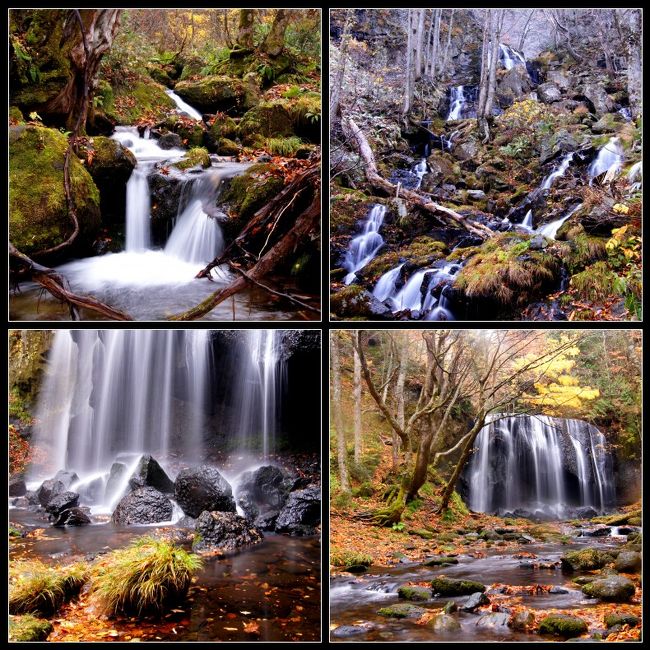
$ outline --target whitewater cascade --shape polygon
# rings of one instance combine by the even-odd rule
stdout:
[[[575,214],[582,206],[580,202],[567,213],[567,214],[560,218],[542,226],[537,229],[538,233],[549,239],[555,239],[558,231],[565,221]]]
[[[175,103],[177,105],[179,113],[184,114],[193,119],[198,121],[202,121],[202,114],[187,103],[173,91],[168,88],[165,92]]]
[[[379,232],[384,220],[386,211],[386,206],[379,204],[375,204],[371,209],[368,216],[364,222],[362,234],[352,239],[344,261],[343,266],[348,272],[344,279],[345,284],[349,284],[353,282],[356,277],[356,272],[366,266],[375,256],[383,244],[384,241]]]
[[[614,176],[619,172],[622,166],[624,158],[623,151],[618,137],[612,137],[600,150],[596,158],[589,167],[588,172],[590,179],[590,185],[594,178],[606,172],[608,176]]]
[[[549,175],[544,180],[542,185],[542,189],[550,189],[554,181],[558,178],[562,177],[566,172],[573,158],[574,153],[572,152],[564,156],[559,166]]]
[[[450,110],[447,117],[447,121],[462,119],[462,113],[465,102],[464,87],[465,86],[461,85],[450,88]]]
[[[500,55],[500,59],[507,71],[518,65],[526,66],[526,60],[522,53],[505,44],[499,44]]]
[[[511,416],[495,415],[479,432],[475,445],[477,449],[466,470],[465,477],[469,493],[469,506],[473,511],[504,513],[522,509],[531,513],[560,518],[568,515],[572,508],[587,507],[603,512],[613,505],[615,497],[612,461],[606,449],[606,439],[595,426],[580,420],[555,418],[541,415]]]

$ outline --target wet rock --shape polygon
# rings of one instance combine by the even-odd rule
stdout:
[[[158,144],[162,149],[167,150],[174,148],[182,148],[183,144],[181,136],[175,133],[166,133],[161,136],[158,140]]]
[[[548,593],[553,594],[566,594],[570,591],[562,587],[556,585],[552,587],[551,588]]]
[[[157,461],[150,455],[144,455],[140,460],[137,467],[129,480],[129,485],[132,490],[147,486],[152,487],[163,493],[173,494],[175,488],[174,483],[169,478]]]
[[[61,493],[60,493],[50,499],[45,507],[45,510],[52,515],[57,516],[61,514],[65,510],[77,506],[79,498],[79,494],[71,491],[66,491]]]
[[[489,604],[490,600],[483,592],[477,592],[470,595],[470,596],[461,607],[461,611],[472,612],[481,606]]]
[[[529,241],[529,248],[532,250],[542,250],[548,247],[549,243],[544,236],[540,235],[536,235]]]
[[[601,526],[596,528],[588,529],[583,529],[582,536],[593,537],[605,537],[611,535],[611,528],[606,526]]]
[[[577,509],[576,513],[576,517],[580,519],[591,519],[598,516],[598,512],[591,506],[583,507]]]
[[[583,586],[582,590],[584,594],[591,598],[597,598],[604,601],[613,602],[627,602],[632,598],[635,592],[634,584],[628,579],[622,576],[610,576],[605,578],[595,580]]]
[[[358,285],[353,285],[344,288],[331,296],[330,305],[332,312],[342,317],[364,317],[378,319],[393,319],[393,315],[391,309],[382,303],[369,292]]]
[[[502,612],[492,612],[490,613],[484,614],[479,617],[475,624],[477,627],[490,628],[498,628],[507,626],[509,621],[509,614]]]
[[[622,551],[618,556],[615,562],[615,569],[620,572],[627,573],[638,573],[641,569],[641,557],[640,553],[632,551]]]
[[[194,541],[192,545],[192,550],[202,552],[218,549],[229,550],[234,550],[241,547],[256,544],[262,541],[264,535],[248,522],[247,519],[232,512],[205,511],[201,513],[196,522]]]
[[[364,634],[373,628],[369,627],[358,625],[343,625],[338,627],[331,631],[331,637],[343,639]]]
[[[541,84],[536,88],[539,99],[544,103],[550,104],[561,100],[562,96],[560,88],[555,84],[551,82],[546,82],[548,83]]]
[[[477,592],[485,592],[485,586],[475,581],[450,579],[441,577],[433,579],[431,584],[434,594],[438,594],[442,596],[451,596],[468,595]]]
[[[426,611],[424,608],[406,603],[399,603],[394,605],[385,607],[378,610],[377,614],[389,618],[396,618],[400,619],[407,618],[418,618],[423,615]]]
[[[590,548],[577,551],[568,552],[560,558],[562,570],[568,572],[599,569],[603,567],[607,564],[613,562],[613,558],[611,554],[597,549]]]
[[[104,494],[104,481],[102,477],[98,477],[82,486],[77,487],[80,497],[83,503],[97,503],[101,501]]]
[[[132,525],[140,525],[171,520],[173,508],[171,501],[163,494],[151,487],[142,487],[124,496],[120,501],[112,515],[112,522],[117,525],[127,526]]]
[[[188,516],[183,516],[176,524],[177,527],[184,528],[189,528],[194,529],[196,525],[196,519]]]
[[[456,618],[447,614],[439,614],[426,624],[436,632],[452,632],[460,629],[461,627],[460,623],[456,619]]]
[[[51,479],[43,482],[43,483],[36,492],[40,505],[45,507],[52,498],[57,495],[66,491],[66,487],[63,482]]]
[[[399,598],[414,601],[425,601],[431,599],[432,595],[431,590],[423,587],[411,586],[400,586],[397,591]]]
[[[52,525],[56,527],[69,526],[79,526],[91,524],[91,521],[85,511],[78,507],[72,507],[72,508],[62,511],[56,518]]]
[[[453,601],[448,601],[445,605],[443,609],[444,613],[449,614],[457,611],[458,609],[458,605]]]
[[[63,483],[66,489],[69,489],[71,485],[79,480],[78,476],[75,472],[66,470],[59,470],[53,478],[54,481],[59,481]]]
[[[205,465],[182,470],[176,478],[174,495],[177,502],[186,514],[192,517],[197,517],[205,511],[236,512],[235,502],[233,498],[231,486],[215,468]]]
[[[475,190],[469,189],[471,190],[467,190],[467,197],[473,200],[482,200],[487,198],[486,193],[481,190]]]
[[[120,462],[114,462],[111,467],[104,494],[106,500],[114,496],[121,483],[123,478],[127,471],[127,468],[125,464]]]
[[[640,618],[632,614],[615,612],[614,613],[608,614],[604,617],[604,622],[608,629],[617,625],[629,625],[630,627],[634,627],[640,623]]]
[[[320,487],[312,486],[305,489],[292,492],[276,521],[276,532],[300,535],[310,535],[315,533],[315,527],[320,524],[321,516],[321,504]]]
[[[24,480],[22,476],[15,476],[10,478],[9,485],[9,497],[19,497],[24,496],[27,492],[27,488]]]
[[[425,566],[442,566],[454,564],[458,564],[458,559],[454,557],[444,556],[436,556],[426,560],[424,563]]]
[[[245,473],[240,480],[237,503],[245,513],[248,519],[253,522],[259,528],[266,530],[272,530],[282,507],[286,503],[291,485],[291,479],[279,468],[271,465],[259,467],[256,471]]]
[[[510,627],[516,630],[523,631],[533,624],[535,619],[533,612],[526,610],[522,610],[513,615],[509,622]]]
[[[567,638],[579,636],[587,631],[588,627],[586,622],[578,617],[559,614],[555,614],[546,617],[541,621],[538,630],[540,634],[545,634]]]

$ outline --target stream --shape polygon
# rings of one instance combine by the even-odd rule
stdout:
[[[565,574],[558,568],[550,569],[532,568],[530,560],[515,559],[516,549],[485,549],[487,558],[476,558],[466,555],[458,556],[459,564],[440,568],[428,567],[418,563],[402,563],[393,567],[371,567],[366,574],[358,577],[348,574],[335,574],[331,580],[330,595],[331,627],[354,626],[355,631],[332,633],[332,640],[377,641],[431,641],[434,634],[436,640],[495,641],[545,641],[544,637],[516,631],[507,626],[507,616],[482,612],[472,613],[457,612],[453,614],[461,625],[461,629],[448,632],[433,632],[430,627],[415,624],[416,619],[397,619],[378,616],[377,612],[380,608],[409,601],[398,599],[397,590],[399,586],[412,582],[425,582],[442,575],[448,578],[478,580],[487,586],[498,583],[516,586],[551,585],[563,588],[568,593],[545,593],[538,595],[522,594],[521,603],[529,609],[576,609],[597,604],[597,600],[588,599],[571,580],[578,574]],[[541,562],[556,563],[565,552],[590,546],[609,547],[625,542],[626,537],[611,537],[603,538],[585,537],[572,539],[569,544],[549,543],[527,544],[521,549],[536,554]],[[447,596],[414,603],[427,609],[440,610],[450,599],[461,605],[468,596],[452,597]],[[490,596],[489,587],[485,594]]]

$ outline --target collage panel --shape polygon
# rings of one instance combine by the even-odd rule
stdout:
[[[642,101],[641,9],[337,8],[330,12],[330,311],[335,320],[400,321],[638,321],[642,319]]]
[[[319,642],[321,638],[321,414],[322,383],[321,330],[91,329],[62,330],[9,329],[9,549],[9,640],[64,642]]]
[[[642,331],[638,329],[438,329],[333,329],[330,333],[330,545],[330,642],[515,643],[573,641],[640,642],[642,631],[641,553],[642,549]]]
[[[9,11],[9,265],[10,269],[9,320],[20,322],[86,320],[149,321],[319,321],[321,304],[321,9],[258,8],[178,9],[13,9]]]

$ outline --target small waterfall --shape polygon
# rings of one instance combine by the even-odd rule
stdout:
[[[627,180],[633,185],[633,189],[640,189],[641,185],[642,175],[642,160],[634,164],[629,170],[627,174]]]
[[[122,127],[118,126],[111,137],[119,142],[133,153],[138,163],[143,162],[150,162],[166,160],[177,160],[184,156],[187,152],[183,149],[179,148],[163,149],[158,145],[157,141],[146,137],[140,137],[138,131],[137,127]]]
[[[382,275],[379,279],[373,291],[373,296],[382,302],[387,299],[395,293],[397,278],[398,280],[402,267],[405,265],[402,263]]]
[[[450,88],[450,109],[447,117],[447,121],[457,120],[462,119],[462,115],[463,107],[465,103],[464,86],[462,85]]]
[[[343,267],[349,271],[344,280],[345,284],[349,284],[353,282],[356,277],[356,272],[363,268],[374,258],[384,242],[383,238],[379,234],[379,230],[382,226],[386,211],[386,206],[379,204],[375,204],[371,209],[364,223],[362,234],[352,239],[343,264]]]
[[[419,189],[421,185],[423,177],[427,172],[427,165],[426,158],[422,158],[413,168],[413,172],[417,179],[415,189]]]
[[[416,272],[408,281],[404,286],[391,301],[393,312],[400,311],[406,309],[412,311],[419,311],[422,306],[422,284],[427,274],[432,272],[431,269],[425,269]]]
[[[526,60],[522,53],[505,44],[499,44],[500,55],[500,59],[507,71],[518,65],[526,66]]]
[[[572,152],[564,156],[560,164],[550,175],[546,177],[542,185],[542,189],[550,189],[550,188],[555,180],[563,176],[567,170],[573,158],[574,153]]]
[[[618,137],[612,137],[600,150],[596,159],[593,161],[588,170],[591,185],[594,178],[606,172],[610,176],[616,175],[620,170],[624,161],[623,151]]]
[[[185,114],[191,118],[198,121],[202,121],[202,114],[198,111],[185,102],[184,100],[171,90],[167,89],[165,92],[176,104],[180,113]]]
[[[465,476],[469,491],[469,504],[473,510],[481,512],[510,512],[521,509],[559,518],[567,515],[571,508],[590,506],[602,512],[614,503],[613,471],[611,458],[606,450],[604,436],[596,427],[584,421],[543,416],[512,416],[494,415],[479,432],[476,443],[477,451],[466,468]]]
[[[153,164],[143,164],[137,166],[133,171],[127,183],[126,220],[126,238],[125,247],[127,252],[140,252],[150,248],[150,196],[147,178],[151,171]]]
[[[533,215],[532,210],[528,210],[521,224],[520,224],[522,227],[532,231],[533,229]]]
[[[223,248],[223,235],[217,219],[209,216],[204,212],[201,200],[191,200],[190,205],[181,213],[165,247],[165,252],[187,262],[205,264],[211,261],[219,255]]]
[[[582,206],[582,204],[578,204],[561,218],[544,225],[538,228],[537,232],[545,237],[549,239],[555,239],[556,235],[563,223],[576,213]]]

